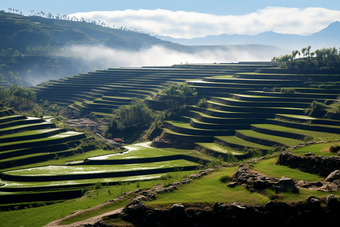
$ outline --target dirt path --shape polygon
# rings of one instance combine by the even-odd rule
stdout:
[[[60,219],[54,221],[46,225],[45,227],[81,227],[90,224],[94,224],[101,220],[105,216],[111,215],[119,213],[124,209],[122,208],[105,213],[88,219],[77,222],[71,224],[65,225],[59,225],[59,223],[63,221],[65,219],[78,215],[87,211],[90,211],[98,209],[106,205],[113,203],[114,202],[106,202],[85,210],[78,211],[70,215]]]

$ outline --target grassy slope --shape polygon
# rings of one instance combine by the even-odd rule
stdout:
[[[318,155],[328,157],[334,156],[337,154],[329,152],[329,150],[330,146],[335,145],[340,145],[340,144],[339,140],[338,142],[325,143],[310,145],[302,147],[292,151],[293,154],[298,155],[304,156],[305,153],[311,152],[318,156]]]
[[[289,146],[293,146],[298,145],[298,144],[303,142],[304,141],[293,139],[292,139],[284,137],[274,136],[266,134],[260,133],[250,130],[236,130],[239,132],[245,135],[257,138],[266,139],[266,140],[275,141],[285,144]]]
[[[313,131],[298,129],[281,126],[277,125],[265,124],[254,124],[254,126],[261,128],[279,131],[295,133],[304,135],[308,136],[312,136],[318,140],[339,140],[340,138],[340,134],[329,133],[323,132]]]
[[[276,165],[274,165],[276,158],[271,158],[262,161],[254,165],[254,170],[258,171],[270,177],[273,177],[280,178],[284,176],[291,178],[295,180],[315,181],[319,181],[324,179],[323,178],[315,174],[311,174],[299,171],[298,169],[292,169],[286,166]]]
[[[230,204],[236,201],[243,203],[256,204],[265,204],[269,199],[257,193],[251,193],[242,186],[238,186],[234,188],[230,188],[226,186],[226,184],[220,182],[219,179],[220,176],[227,175],[231,176],[237,169],[239,167],[233,167],[231,168],[224,168],[202,178],[198,179],[187,185],[182,186],[179,190],[174,191],[170,193],[161,194],[157,195],[157,200],[146,202],[145,201],[146,205],[157,206],[170,206],[175,203],[197,203],[205,205],[211,205],[217,202],[222,202]]]

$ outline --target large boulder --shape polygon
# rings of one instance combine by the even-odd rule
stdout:
[[[285,192],[290,191],[294,193],[298,193],[299,191],[299,189],[297,188],[295,183],[293,179],[283,176],[275,186],[275,189],[276,193],[283,192]]]
[[[125,208],[124,206],[123,213],[124,213],[130,216],[140,216],[144,215],[145,211],[146,211],[146,207],[145,207],[144,203],[143,203],[138,199],[135,198],[130,201],[130,202]]]
[[[339,180],[340,178],[340,170],[336,170],[334,171],[327,176],[325,180],[327,182],[332,182],[336,180]]]

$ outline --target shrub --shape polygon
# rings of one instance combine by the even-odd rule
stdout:
[[[316,117],[323,117],[327,112],[327,106],[321,102],[313,101],[309,108],[305,110],[305,113],[309,115],[309,116]]]
[[[214,168],[216,166],[222,165],[224,160],[222,156],[218,156],[218,158],[211,161],[212,162],[207,163],[207,167],[210,168]]]
[[[94,186],[94,189],[101,189],[103,186],[101,183],[97,182]]]
[[[285,147],[280,146],[276,145],[272,146],[268,151],[267,150],[268,154],[273,154],[275,152],[281,152],[286,149],[285,148]]]
[[[225,183],[231,180],[231,177],[227,175],[224,175],[220,177],[219,180],[223,183]]]
[[[281,88],[280,92],[283,93],[287,93],[285,94],[292,93],[296,93],[295,89],[289,88]]]
[[[259,157],[263,156],[262,150],[261,152],[258,148],[249,148],[247,152],[251,154],[252,157]]]
[[[203,98],[201,99],[200,99],[196,105],[199,107],[204,108],[208,108],[208,104],[207,99]]]

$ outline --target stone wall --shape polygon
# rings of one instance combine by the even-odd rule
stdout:
[[[280,154],[275,164],[278,165],[283,165],[287,166],[291,168],[296,168],[304,172],[312,173],[313,174],[317,174],[323,177],[327,177],[328,175],[336,170],[340,170],[340,157],[335,157],[313,156],[315,155],[307,156],[303,156],[305,157],[294,155],[289,151],[285,151]]]
[[[204,207],[198,204],[195,206],[191,206],[179,204],[174,204],[171,208],[163,209],[155,209],[146,207],[140,199],[132,199],[130,203],[124,208],[122,213],[109,218],[120,218],[132,223],[135,226],[146,226],[150,227],[155,226],[159,227],[182,226],[188,227],[219,226],[249,226],[253,227],[260,226],[309,226],[328,225],[332,226],[339,221],[340,210],[338,200],[332,195],[328,196],[320,199],[313,197],[309,197],[307,201],[289,204],[287,203],[272,201],[267,202],[265,205],[246,205],[238,203],[227,204],[221,203],[215,203],[213,207],[208,206]],[[101,222],[93,226],[109,226]]]

